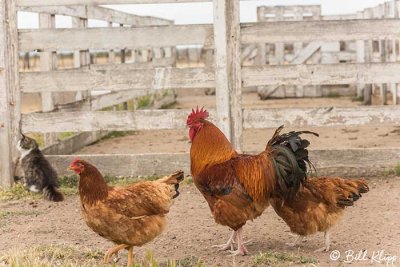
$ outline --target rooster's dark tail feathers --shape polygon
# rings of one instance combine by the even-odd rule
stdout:
[[[266,149],[270,149],[272,152],[272,159],[275,171],[276,187],[275,193],[284,199],[292,198],[300,188],[300,184],[306,180],[307,176],[307,168],[311,168],[315,169],[308,157],[308,152],[307,148],[310,143],[309,141],[300,137],[301,134],[311,134],[316,136],[320,136],[318,134],[310,131],[292,131],[287,133],[281,134],[280,133],[283,128],[282,124],[275,132],[268,144]]]

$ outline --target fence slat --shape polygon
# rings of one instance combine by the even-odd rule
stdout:
[[[67,112],[35,113],[23,115],[23,130],[27,132],[51,132],[55,129],[60,132],[67,131],[84,131],[113,130],[118,131],[135,130],[173,129],[186,127],[185,122],[190,110],[141,110],[133,112],[119,111],[115,112],[101,111]],[[369,107],[345,108],[299,108],[277,109],[243,109],[243,126],[245,129],[254,128],[275,128],[283,124],[288,127],[310,127],[349,126],[374,125],[381,124],[400,125],[400,107],[396,106],[380,107]],[[210,109],[210,118],[215,119],[215,111]]]
[[[93,66],[93,69],[77,70],[67,70],[48,72],[28,72],[20,73],[21,91],[26,92],[58,92],[65,91],[102,90],[120,91],[134,89],[147,89],[154,88],[153,84],[157,83],[158,88],[167,89],[215,88],[215,75],[212,68],[171,68],[137,69],[135,64],[121,64],[119,65]],[[306,65],[284,65],[280,66],[242,67],[242,79],[244,87],[267,85],[305,85],[366,83],[400,83],[400,63],[381,63],[359,64],[346,63],[346,64]]]
[[[123,49],[129,46],[129,48],[147,48],[156,46],[161,47],[181,45],[204,45],[209,48],[213,43],[213,34],[212,25],[171,25],[169,26],[125,27],[115,28],[100,28],[78,29],[41,29],[19,30],[19,47],[20,51],[30,51],[38,49],[43,51],[70,50],[103,49]]]
[[[141,69],[131,70],[122,68],[121,70],[115,68],[110,70],[68,70],[48,72],[21,73],[21,89],[23,92],[62,91],[103,90],[118,91],[136,89],[147,89],[154,88],[155,83],[160,88],[164,89],[187,88],[212,88],[215,86],[213,70],[204,68],[185,68],[187,69],[173,68]]]
[[[244,128],[274,128],[284,124],[287,127],[299,127],[346,126],[375,125],[387,124],[390,125],[400,125],[400,107],[370,107],[342,108],[335,108],[331,107],[325,108],[298,108],[276,109],[264,109],[260,110],[252,109],[245,109],[243,117],[244,124]]]
[[[248,87],[252,86],[267,85],[324,85],[370,83],[396,83],[400,82],[400,63],[379,63],[357,64],[348,63],[346,64],[302,65],[280,65],[257,67],[249,67],[243,68],[242,76],[244,81],[243,86]]]
[[[203,2],[209,2],[212,0],[33,0],[35,1],[27,0],[18,0],[17,5],[21,7],[24,6],[53,6],[84,5],[104,5],[127,4],[146,4],[167,3],[180,3]]]
[[[258,43],[295,42],[328,41],[339,41],[382,39],[393,39],[400,36],[400,20],[390,19],[360,19],[358,20],[320,21],[290,21],[266,22],[242,24],[241,33],[241,40],[243,44]]]

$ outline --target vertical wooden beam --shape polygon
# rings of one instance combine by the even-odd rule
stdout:
[[[240,11],[239,0],[213,0],[214,14],[214,36],[215,58],[216,96],[218,124],[221,129],[237,150],[241,151],[242,131],[241,84],[240,40]]]
[[[84,50],[82,51],[74,51],[73,57],[74,63],[74,68],[79,68],[90,64],[90,54],[88,50]],[[88,20],[86,19],[81,18],[77,17],[72,17],[72,27],[75,28],[87,28],[88,24]],[[89,98],[89,92],[87,91],[78,91],[75,96],[75,100],[78,101]]]
[[[0,2],[0,92],[0,187],[4,188],[8,188],[13,184],[14,168],[18,155],[16,148],[16,144],[19,138],[20,104],[20,93],[18,69],[18,44],[17,21],[17,16],[16,1],[12,0],[4,0]]]
[[[108,53],[108,63],[115,63],[115,54],[114,50],[110,49]],[[108,22],[108,27],[112,28],[113,27],[113,23],[112,22]]]
[[[49,71],[57,69],[57,56],[56,52],[40,52],[40,71]],[[52,111],[55,106],[55,95],[51,92],[42,92],[41,95],[42,107],[42,111],[45,112]],[[55,21],[55,15],[51,14],[47,14],[41,13],[39,16],[39,28],[56,28]],[[56,133],[44,133],[44,143],[46,147],[57,142],[57,137]]]
[[[362,40],[357,40],[356,43],[356,57],[357,63],[365,63],[365,42]],[[361,97],[363,94],[365,86],[365,84],[358,83],[357,86],[357,97]],[[362,19],[363,18],[363,14],[364,13],[360,12],[356,14],[358,19]]]

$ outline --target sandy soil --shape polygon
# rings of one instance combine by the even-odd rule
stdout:
[[[88,248],[97,249],[104,251],[109,248],[112,244],[93,233],[84,223],[79,210],[79,196],[68,196],[64,202],[58,204],[42,200],[36,200],[34,205],[28,201],[11,201],[0,203],[0,210],[6,212],[13,212],[17,215],[0,219],[0,253],[15,248],[22,249],[41,244],[59,244],[77,246],[84,250]],[[381,250],[386,254],[398,257],[394,266],[400,266],[400,205],[400,178],[370,178],[371,191],[363,196],[354,206],[348,209],[343,219],[332,231],[332,250],[337,250],[342,254],[341,261],[345,260],[345,251],[352,250],[357,253],[363,250],[367,251],[367,261],[354,261],[351,266],[376,266],[378,263],[371,263],[371,255]],[[154,251],[156,258],[162,261],[173,258],[178,259],[193,255],[206,261],[208,266],[232,266],[233,259],[225,253],[216,251],[210,246],[225,242],[230,233],[228,228],[216,224],[210,216],[208,205],[193,185],[182,187],[181,196],[176,201],[169,214],[169,223],[165,232],[154,241],[136,250],[138,257],[143,257],[145,251],[150,250]],[[241,266],[246,266],[254,255],[260,252],[271,251],[288,252],[312,257],[318,260],[318,266],[344,266],[343,262],[330,260],[328,252],[316,253],[312,252],[323,244],[323,234],[320,233],[310,237],[297,248],[290,248],[284,244],[293,241],[293,237],[289,235],[289,229],[270,207],[262,216],[252,222],[248,222],[244,229],[246,239],[252,240],[248,247],[251,256],[236,257],[235,262]],[[121,265],[126,259],[126,252],[121,257]],[[23,215],[34,211],[34,216]]]

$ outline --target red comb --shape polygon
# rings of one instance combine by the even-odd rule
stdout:
[[[71,163],[70,165],[74,165],[75,164],[82,159],[78,158],[80,157],[75,157]]]
[[[196,110],[192,109],[192,111],[189,115],[187,119],[187,125],[189,125],[196,121],[200,119],[206,119],[209,115],[209,113],[202,107],[199,111],[199,107],[197,105]]]

